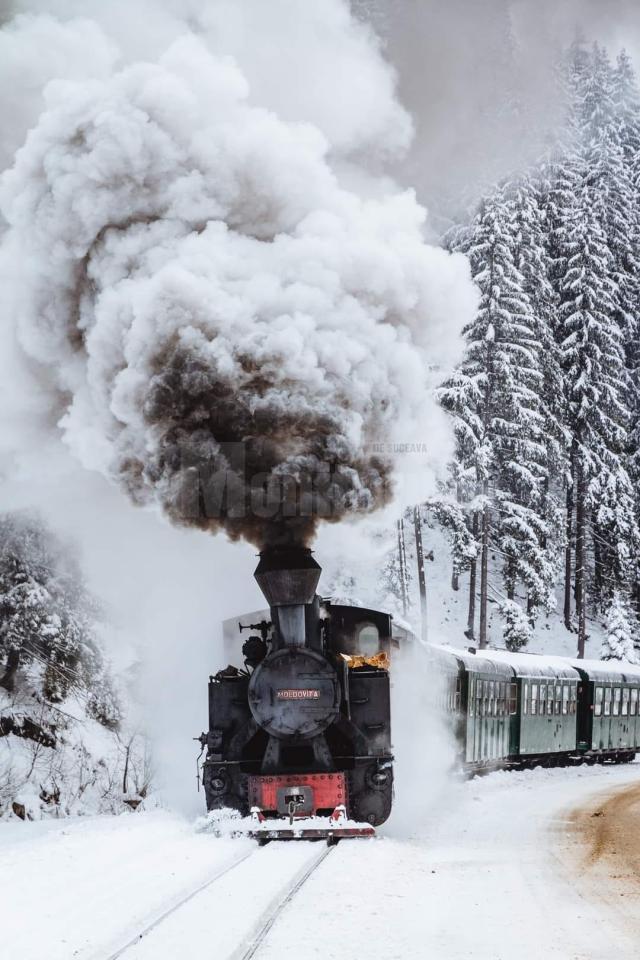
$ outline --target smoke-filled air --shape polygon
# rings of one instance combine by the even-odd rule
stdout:
[[[394,78],[367,29],[350,18],[344,3],[311,4],[315,25],[355,55],[378,91],[380,110],[345,89],[339,125],[330,121],[331,108],[320,101],[309,110],[284,110],[286,118],[264,104],[256,64],[222,52],[230,20],[260,19],[259,3],[243,3],[241,13],[225,3],[209,3],[205,21],[153,45],[146,39],[141,57],[99,21],[22,16],[2,33],[4,89],[28,88],[19,51],[41,45],[44,61],[38,62],[44,107],[2,175],[1,210],[8,225],[1,250],[2,285],[21,348],[57,412],[55,427],[82,464],[112,477],[136,504],[158,504],[170,519],[262,545],[285,538],[309,542],[318,522],[376,510],[394,496],[390,440],[423,436],[433,410],[428,373],[457,348],[457,334],[476,300],[464,259],[424,244],[425,212],[412,193],[371,171],[410,143],[411,121],[393,97]],[[299,17],[296,3],[271,4],[272,32],[279,17]],[[64,55],[68,77],[45,84],[48,63],[57,70]],[[300,52],[283,70],[298,69]],[[341,96],[334,80],[326,96]]]

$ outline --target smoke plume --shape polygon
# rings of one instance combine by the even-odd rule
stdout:
[[[59,4],[59,18],[44,14],[12,20],[0,34],[5,89],[18,107],[3,103],[2,149],[9,165],[0,185],[0,208],[6,221],[0,259],[5,309],[39,390],[46,390],[62,438],[83,464],[110,477],[138,504],[158,504],[175,523],[217,531],[261,545],[284,536],[309,541],[319,520],[334,521],[383,506],[393,494],[392,440],[424,436],[432,411],[428,369],[455,354],[458,329],[474,310],[475,296],[465,261],[423,243],[425,213],[411,191],[401,191],[379,173],[385,158],[408,147],[411,122],[394,98],[394,79],[367,28],[356,23],[339,0],[301,6],[288,0],[270,4],[268,22],[261,3],[230,4],[222,1],[194,7],[192,21],[179,20],[171,4],[137,4],[129,18],[158,12],[157,28],[137,44],[117,20],[90,3],[81,5],[87,19],[75,19],[73,3]],[[275,38],[279,24],[283,42],[298,29],[295,56],[264,62],[265,31]],[[290,74],[315,68],[304,87]]]

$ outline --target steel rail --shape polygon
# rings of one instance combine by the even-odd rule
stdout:
[[[206,889],[218,881],[250,857],[257,854],[258,850],[252,849],[234,861],[218,870],[213,876],[174,903],[140,931],[132,938],[114,952],[108,955],[104,960],[117,960],[136,945],[153,930],[169,917]]]
[[[327,857],[335,849],[336,844],[326,846],[310,865],[304,868],[303,872],[298,874],[283,896],[279,900],[274,907],[268,910],[258,922],[257,929],[237,950],[232,953],[230,960],[251,960],[264,942],[276,921],[301,888]]]

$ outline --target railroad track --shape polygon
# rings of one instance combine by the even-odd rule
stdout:
[[[250,857],[254,856],[257,851],[250,850],[230,863],[217,870],[215,874],[187,894],[175,901],[163,912],[159,914],[133,937],[115,951],[107,956],[104,960],[118,960],[138,944],[145,937],[171,916],[201,893],[213,885],[236,868]]]
[[[220,954],[232,960],[249,960],[255,956],[277,920],[300,889],[335,847],[322,844],[303,841],[305,846],[314,847],[312,856],[299,865],[292,876],[280,881],[280,889],[274,898],[263,911],[247,935],[244,930],[238,936],[241,945]],[[224,892],[224,878],[232,879],[231,875],[248,860],[262,858],[267,849],[273,849],[276,844],[270,844],[266,847],[253,849],[217,870],[212,876],[158,914],[125,943],[103,960],[137,960],[141,951],[145,958],[150,951],[146,948],[151,948],[166,931],[157,929],[164,924],[170,927],[172,917],[185,907],[198,896],[220,884]],[[210,925],[205,922],[202,931],[203,943],[211,932]],[[160,960],[164,960],[164,953],[161,946],[159,950],[152,953]],[[191,908],[184,913],[187,919]],[[241,878],[232,878],[235,883]],[[206,920],[207,912],[203,916]]]
[[[323,846],[319,854],[295,876],[289,886],[265,912],[255,926],[254,931],[232,955],[230,960],[251,960],[256,954],[266,939],[274,924],[300,889],[328,856],[336,848],[335,844]]]

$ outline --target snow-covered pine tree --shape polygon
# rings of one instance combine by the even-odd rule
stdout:
[[[582,41],[576,40],[557,69],[557,85],[566,110],[564,128],[549,146],[539,165],[539,203],[545,227],[544,233],[547,273],[552,290],[553,306],[550,324],[556,343],[556,356],[560,360],[561,378],[555,401],[555,411],[560,418],[562,427],[561,454],[556,469],[555,481],[559,488],[559,497],[564,497],[564,587],[563,614],[566,630],[573,630],[573,614],[575,511],[575,487],[571,452],[573,440],[567,409],[567,392],[560,349],[563,337],[559,319],[559,307],[563,300],[562,285],[574,251],[570,242],[570,228],[577,215],[575,208],[584,177],[584,160],[581,149],[582,139],[582,106],[584,81],[589,68],[589,55]]]
[[[429,498],[424,505],[427,512],[427,523],[432,520],[444,530],[449,540],[452,559],[452,590],[459,590],[459,578],[464,571],[470,568],[471,563],[476,561],[478,553],[478,545],[471,532],[468,516],[463,505],[452,497],[450,488],[443,487],[441,496]],[[454,472],[457,465],[453,464]]]
[[[636,524],[640,524],[640,261],[640,95],[630,57],[623,50],[618,57],[612,76],[612,95],[618,139],[622,153],[624,169],[622,215],[626,228],[624,236],[618,238],[617,252],[620,287],[618,295],[620,313],[623,324],[628,385],[628,403],[630,419],[628,435],[627,466],[633,487],[636,507]],[[631,592],[636,618],[640,613],[640,563],[638,552],[634,551]]]
[[[584,649],[588,580],[587,565],[590,545],[595,558],[592,580],[596,598],[609,596],[612,585],[622,581],[635,531],[632,490],[626,468],[625,444],[628,440],[628,398],[623,341],[629,310],[624,298],[625,277],[634,273],[632,258],[625,250],[625,224],[630,218],[631,198],[617,120],[612,70],[603,51],[597,45],[590,54],[580,42],[571,47],[566,70],[568,110],[566,135],[544,166],[542,203],[548,223],[549,276],[559,301],[555,333],[561,351],[566,407],[566,426],[570,434],[570,454],[566,490],[565,625],[571,629],[572,543],[575,526],[575,581],[573,585],[579,627],[579,651]],[[587,430],[584,422],[592,415],[598,422]]]
[[[606,613],[606,632],[602,643],[601,660],[622,660],[635,663],[637,659],[634,643],[633,631],[627,602],[620,591],[614,590],[612,597]]]
[[[481,545],[481,641],[486,631],[487,556],[489,545],[503,556],[507,602],[515,596],[515,584],[525,582],[532,606],[551,602],[558,549],[565,541],[565,624],[573,629],[573,598],[577,613],[580,653],[585,649],[587,596],[594,609],[608,609],[613,592],[635,583],[634,597],[640,607],[640,571],[638,541],[640,474],[640,336],[638,331],[640,231],[640,140],[639,99],[629,58],[622,54],[613,69],[601,47],[575,42],[566,59],[563,84],[567,108],[566,128],[534,171],[492,191],[471,224],[450,234],[449,247],[467,253],[482,296],[480,314],[466,331],[467,347],[462,365],[440,390],[441,403],[454,415],[457,446],[453,478],[458,500],[469,515],[469,527]],[[474,634],[476,569],[470,562],[470,637]],[[560,535],[560,514],[566,519]],[[500,608],[506,623],[508,610]]]
[[[532,627],[522,607],[515,601],[507,599],[501,602],[499,606],[501,616],[503,623],[503,639],[506,649],[516,652],[526,647],[532,637]]]
[[[555,590],[562,536],[558,534],[561,527],[560,486],[557,478],[562,477],[567,461],[567,439],[564,421],[563,382],[560,355],[555,334],[557,299],[550,281],[551,264],[546,245],[547,220],[541,202],[543,186],[538,175],[530,171],[509,183],[505,190],[510,208],[513,235],[512,246],[515,264],[521,278],[529,309],[528,315],[531,332],[529,348],[538,380],[536,410],[541,428],[531,431],[529,448],[523,452],[525,463],[529,466],[528,483],[520,482],[514,490],[517,495],[513,508],[518,522],[527,524],[525,534],[516,550],[520,557],[519,578],[526,585],[528,613],[532,618],[537,608],[542,607],[548,611],[555,607]],[[512,599],[513,585],[507,595]]]
[[[575,595],[578,618],[578,651],[583,657],[586,632],[587,513],[593,508],[602,545],[618,563],[612,574],[617,581],[624,576],[625,553],[624,542],[635,525],[632,489],[621,453],[626,447],[627,392],[621,331],[616,320],[615,287],[612,279],[613,259],[604,234],[598,196],[585,183],[572,219],[567,226],[567,245],[570,251],[566,273],[560,283],[559,331],[568,406],[568,424],[572,432],[571,463],[575,486],[576,521],[576,572]]]
[[[480,647],[487,644],[488,556],[492,537],[505,558],[504,572],[508,595],[512,600],[517,579],[526,581],[536,604],[547,591],[535,567],[544,533],[544,522],[530,512],[530,504],[541,499],[545,450],[541,438],[545,427],[539,403],[543,377],[540,367],[531,304],[525,290],[525,281],[516,264],[514,254],[514,208],[506,190],[499,189],[483,202],[463,245],[481,295],[480,312],[466,330],[466,354],[458,371],[439,390],[440,403],[454,415],[459,456],[464,476],[475,480],[475,522],[480,519]],[[471,621],[469,635],[475,635]]]
[[[584,195],[593,217],[598,219],[610,256],[607,268],[612,287],[613,313],[608,316],[619,326],[619,335],[611,325],[612,352],[609,358],[609,378],[612,389],[607,395],[608,431],[602,435],[604,467],[588,488],[593,528],[595,602],[602,609],[608,604],[613,589],[629,579],[631,555],[637,550],[638,534],[635,520],[634,495],[627,468],[630,416],[629,401],[631,392],[627,372],[625,341],[634,337],[638,289],[637,233],[634,191],[620,138],[621,130],[615,102],[615,77],[605,51],[595,44],[591,58],[591,69],[586,73],[582,111],[583,129],[582,137],[585,179]]]
[[[90,713],[106,725],[115,728],[119,722],[120,709],[94,636],[95,623],[99,612],[96,603],[85,586],[77,564],[71,553],[44,525],[38,517],[27,513],[0,514],[0,663],[0,685],[10,692],[14,690],[20,668],[38,667],[32,671],[40,695],[49,703],[59,703],[73,689],[88,699]]]

